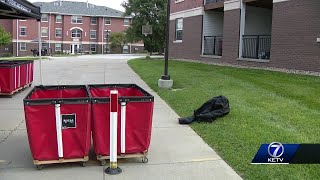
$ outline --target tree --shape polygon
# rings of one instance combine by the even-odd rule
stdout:
[[[111,34],[110,39],[110,45],[112,49],[116,48],[120,48],[121,49],[121,53],[123,53],[123,47],[128,43],[126,35],[126,33],[122,32],[115,32]]]
[[[137,42],[143,40],[144,44],[146,50],[151,53],[157,51],[162,51],[165,45],[166,16],[166,12],[167,0],[127,0],[127,2],[123,2],[122,5],[125,9],[125,16],[132,16],[132,25],[128,28],[126,32],[129,42]],[[147,24],[151,25],[153,30],[153,35],[144,36],[142,33],[142,26]]]
[[[0,46],[4,46],[10,44],[11,42],[11,37],[10,33],[6,32],[4,28],[1,26],[0,27]]]

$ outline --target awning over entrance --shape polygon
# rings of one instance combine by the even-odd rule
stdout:
[[[0,0],[0,19],[26,19],[33,18],[39,20],[41,19],[40,7],[38,7],[34,5],[26,0]]]

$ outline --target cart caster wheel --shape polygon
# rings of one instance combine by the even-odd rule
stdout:
[[[106,160],[101,160],[101,166],[106,166],[107,163]]]
[[[147,157],[143,157],[142,159],[142,163],[148,163],[148,158]]]
[[[44,165],[36,165],[37,170],[42,170],[43,166]]]
[[[87,165],[87,162],[81,162],[81,166],[84,167],[88,166]]]

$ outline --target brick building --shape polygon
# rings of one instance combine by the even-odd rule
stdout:
[[[41,34],[42,48],[47,49],[51,53],[70,53],[72,54],[81,52],[98,54],[113,53],[120,53],[121,49],[110,49],[108,45],[109,35],[115,32],[120,32],[125,30],[131,25],[131,17],[123,17],[123,12],[106,7],[93,5],[93,4],[83,2],[61,1],[56,1],[52,2],[36,2],[35,5],[40,7],[42,15],[41,22]],[[17,56],[21,56],[32,55],[31,49],[38,49],[38,24],[36,20],[0,20],[0,25],[4,27],[6,31],[12,34],[13,43],[5,47],[0,47],[0,54],[8,53]],[[143,50],[143,44],[139,43],[131,44],[130,43],[123,48],[123,53],[131,53]]]
[[[193,59],[201,61],[240,65],[270,67],[282,68],[320,72],[320,0],[209,0],[171,0],[170,29],[170,58],[187,59]]]

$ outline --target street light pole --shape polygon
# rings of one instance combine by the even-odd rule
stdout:
[[[168,74],[168,69],[169,51],[169,46],[170,24],[170,6],[171,0],[167,0],[167,14],[166,31],[166,39],[165,56],[164,61],[165,59],[164,74],[165,75],[162,75],[158,82],[158,86],[161,88],[169,89],[170,88],[173,86],[173,81],[170,77],[169,72]]]

